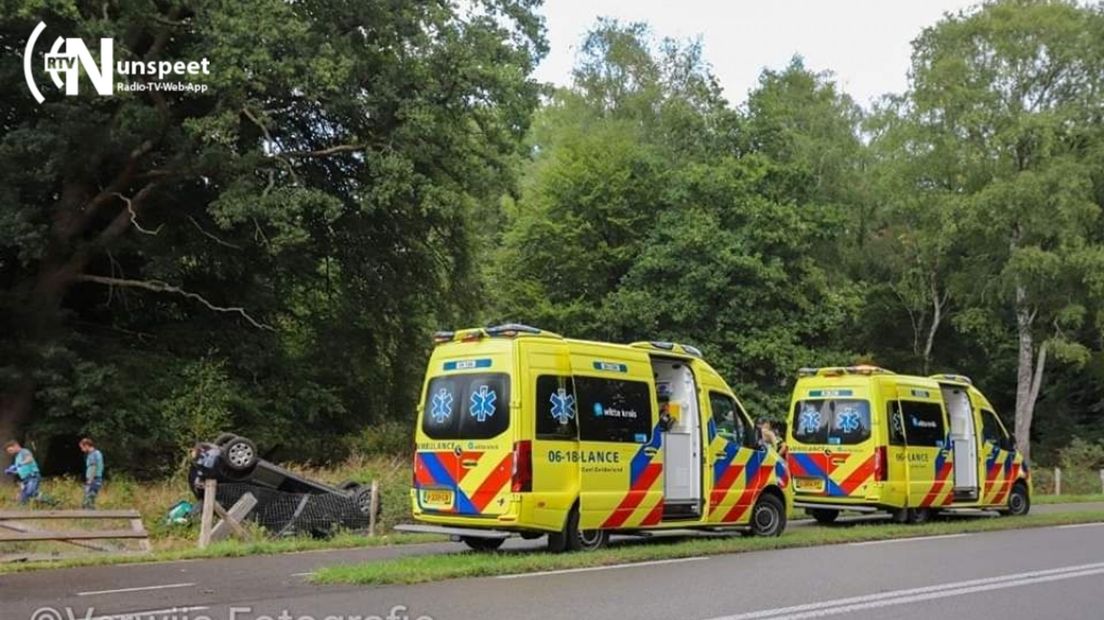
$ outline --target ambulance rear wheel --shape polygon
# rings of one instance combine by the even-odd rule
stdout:
[[[824,524],[830,524],[836,521],[841,511],[834,509],[808,509],[809,514],[819,523]]]
[[[780,536],[785,528],[786,522],[785,506],[781,500],[773,494],[763,493],[753,508],[751,518],[751,531],[753,535],[767,537]]]
[[[903,524],[907,522],[911,511],[908,509],[902,508],[900,509],[896,509],[889,511],[891,519],[894,523]]]
[[[1018,481],[1013,487],[1009,495],[1008,504],[1005,514],[1012,516],[1024,516],[1029,512],[1030,506],[1030,499],[1025,485]]]
[[[474,551],[481,552],[487,552],[494,551],[502,546],[505,540],[500,538],[494,539],[475,537],[468,537],[466,536],[461,539],[468,547]]]

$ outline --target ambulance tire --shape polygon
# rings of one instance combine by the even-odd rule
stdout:
[[[549,533],[547,547],[550,552],[577,551],[590,551],[602,548],[608,541],[608,532],[601,530],[579,530],[578,526],[579,518],[578,506],[574,506],[567,516],[564,530],[558,533]]]
[[[932,513],[929,509],[923,508],[918,508],[914,509],[909,509],[907,517],[908,523],[916,525],[923,524],[929,521]]]
[[[909,515],[911,514],[911,510],[904,508],[891,510],[889,512],[891,519],[894,523],[901,524],[908,522]]]
[[[499,538],[493,539],[477,537],[468,537],[466,536],[461,539],[471,550],[478,552],[489,552],[494,551],[502,546],[506,539]]]
[[[819,524],[830,524],[836,521],[841,511],[834,509],[808,509],[807,511]]]
[[[1021,482],[1017,481],[1014,485],[1009,495],[1008,504],[1008,508],[1002,512],[1009,516],[1023,516],[1027,515],[1030,509],[1030,500],[1026,486]]]
[[[782,535],[786,525],[786,518],[785,507],[781,499],[770,493],[763,493],[752,509],[751,522],[751,532],[754,536],[765,537],[773,537]]]

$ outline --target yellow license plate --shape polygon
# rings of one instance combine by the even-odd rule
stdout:
[[[436,509],[448,509],[452,507],[454,494],[452,490],[438,489],[427,489],[421,491],[422,497],[422,503],[424,506]]]
[[[824,480],[817,478],[797,478],[795,481],[797,491],[818,492],[822,492],[824,487]]]

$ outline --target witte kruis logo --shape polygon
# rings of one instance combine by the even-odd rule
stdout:
[[[45,55],[44,69],[57,89],[63,89],[66,96],[78,95],[82,68],[98,95],[111,96],[117,90],[131,92],[159,91],[168,92],[206,92],[209,85],[192,81],[185,82],[168,79],[180,76],[210,75],[209,61],[205,58],[193,61],[114,61],[114,42],[112,38],[100,38],[98,61],[81,38],[63,38],[58,36]],[[46,25],[40,21],[30,35],[24,51],[23,64],[26,83],[30,92],[39,104],[45,100],[34,77],[33,66],[35,46]],[[141,75],[140,81],[115,81],[117,74],[131,78]]]

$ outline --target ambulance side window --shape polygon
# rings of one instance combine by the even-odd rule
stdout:
[[[991,443],[995,446],[1000,446],[1003,444],[1004,434],[994,412],[985,409],[981,410],[982,424],[982,434],[984,443]]]
[[[896,446],[903,446],[907,445],[904,427],[904,422],[899,405],[898,401],[887,401],[887,419],[889,422],[889,444]]]
[[[949,447],[945,445],[946,435],[943,411],[942,407],[937,403],[907,400],[899,400],[900,406],[904,422],[908,445],[915,447],[936,447],[940,448]]]
[[[577,426],[578,408],[575,393],[574,380],[569,376],[543,375],[536,379],[536,400],[534,409],[536,418],[536,437],[540,439],[563,440],[573,440],[577,438]]]
[[[735,400],[726,394],[711,391],[709,394],[712,419],[718,435],[727,439],[740,446],[745,446],[747,435],[746,421],[742,413],[738,410]]]
[[[580,376],[574,376],[579,416],[579,438],[584,441],[596,441],[638,443],[648,443],[651,437],[652,423],[652,393],[648,382]]]

